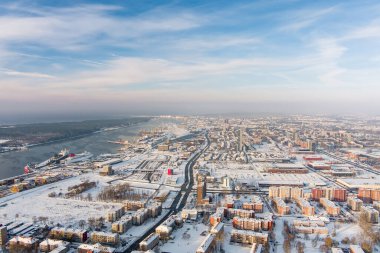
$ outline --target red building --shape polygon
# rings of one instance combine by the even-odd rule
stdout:
[[[371,190],[371,197],[372,201],[380,201],[380,190],[378,189],[376,190]]]
[[[312,156],[303,156],[303,159],[306,161],[320,161],[325,160],[320,156],[310,155]]]
[[[374,201],[380,201],[380,189],[371,189],[359,188],[358,194],[358,198],[362,200],[365,203],[370,203]]]
[[[337,188],[333,190],[333,200],[336,201],[341,202],[345,202],[347,199],[347,193],[346,189],[340,188],[341,189]]]
[[[313,188],[311,192],[312,194],[312,199],[315,201],[319,201],[321,197],[322,198],[326,198],[329,200],[331,200],[341,202],[345,202],[347,199],[347,190],[342,188],[330,188],[327,187],[323,188]]]
[[[370,203],[371,201],[371,189],[360,188],[358,192],[358,198],[362,200],[365,203]]]
[[[313,188],[311,192],[312,194],[312,199],[315,201],[319,201],[321,197],[322,198],[324,195],[324,190],[321,188]]]
[[[306,164],[314,169],[319,170],[330,170],[332,165],[328,164],[321,162],[308,162],[308,164]]]

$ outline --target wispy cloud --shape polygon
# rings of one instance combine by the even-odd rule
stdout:
[[[313,9],[303,10],[299,11],[299,10],[286,13],[285,20],[282,20],[286,23],[278,28],[280,31],[289,32],[295,32],[301,30],[310,26],[316,23],[319,19],[323,18],[323,17],[333,13],[337,10],[337,7],[333,6],[335,7],[330,7],[317,10]]]
[[[380,38],[380,20],[375,20],[371,22],[371,23],[364,26],[361,26],[350,31],[348,33],[341,37],[341,40],[346,40],[363,39],[376,38]]]
[[[5,45],[17,43],[26,43],[47,46],[56,50],[81,50],[111,40],[121,41],[126,39],[153,33],[179,31],[188,29],[199,26],[201,21],[197,16],[186,12],[176,13],[168,13],[149,16],[144,15],[136,16],[127,19],[109,14],[111,12],[119,9],[119,7],[98,5],[85,5],[80,7],[52,8],[30,9],[26,15],[20,15],[18,7],[13,6],[9,15],[0,16],[0,44]]]
[[[55,77],[54,76],[42,73],[32,72],[23,72],[7,69],[0,69],[0,73],[2,73],[9,76],[18,77],[38,78],[46,78],[50,79]]]
[[[40,5],[36,2],[26,7],[16,0],[10,4],[0,6],[0,68],[1,81],[0,105],[6,101],[34,101],[42,104],[57,98],[62,104],[66,101],[83,106],[95,105],[98,100],[104,105],[110,104],[119,105],[134,103],[144,106],[149,102],[166,103],[173,101],[179,104],[183,101],[189,102],[226,101],[288,101],[296,100],[304,103],[310,95],[315,99],[322,95],[332,101],[334,97],[343,101],[338,90],[347,87],[344,100],[363,83],[368,87],[376,88],[378,62],[372,60],[370,65],[363,60],[367,56],[375,60],[376,47],[366,48],[363,43],[376,41],[380,33],[378,20],[365,16],[360,21],[346,16],[346,12],[350,10],[350,5],[339,4],[284,1],[279,9],[276,1],[264,1],[251,4],[238,1],[221,3],[209,2],[189,5],[179,1],[165,5],[140,3],[118,2],[120,6],[108,5],[67,5],[59,7]],[[373,12],[369,7],[359,6],[361,14]],[[361,98],[370,96],[363,89]],[[360,57],[360,69],[354,66]],[[360,55],[356,52],[360,47]]]

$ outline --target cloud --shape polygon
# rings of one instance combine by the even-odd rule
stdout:
[[[338,89],[349,87],[345,94],[346,98],[355,95],[355,90],[362,82],[373,87],[377,78],[375,62],[372,71],[355,70],[345,58],[352,57],[351,40],[362,38],[374,38],[378,36],[377,22],[369,22],[368,26],[360,26],[364,22],[343,22],[342,13],[336,10],[344,10],[344,5],[323,8],[305,4],[296,7],[291,3],[282,3],[286,8],[279,13],[276,1],[269,3],[265,1],[248,6],[243,3],[230,3],[225,6],[208,3],[190,7],[173,4],[162,6],[153,4],[137,10],[111,5],[83,5],[67,7],[25,6],[14,4],[1,7],[5,10],[0,17],[0,39],[1,105],[20,101],[47,105],[56,102],[61,106],[67,103],[72,107],[100,108],[123,107],[168,107],[176,102],[175,108],[183,102],[200,104],[244,102],[248,104],[253,101],[275,101],[308,103],[308,99],[331,101],[335,98],[342,102],[342,96]],[[327,20],[334,12],[336,23]],[[363,91],[360,99],[368,95]]]
[[[343,83],[340,78],[345,72],[346,74],[346,69],[342,67],[339,63],[342,57],[347,50],[347,48],[339,44],[338,40],[333,38],[325,38],[321,39],[318,39],[315,43],[321,59],[321,65],[317,67],[317,71],[321,72],[319,78],[323,84],[342,85]]]
[[[338,59],[346,52],[347,48],[338,44],[338,40],[333,38],[321,38],[323,39],[318,39],[315,43],[320,53],[320,56],[327,60],[334,60]]]
[[[34,72],[22,72],[13,70],[9,70],[5,69],[0,72],[2,73],[9,76],[15,77],[19,77],[36,78],[49,78],[47,79],[55,78],[54,76],[46,74]]]
[[[347,33],[339,39],[343,40],[349,40],[362,39],[375,38],[379,38],[380,36],[380,21],[378,20],[374,20],[369,24],[356,28],[351,31],[347,32]]]
[[[288,32],[295,32],[306,28],[314,24],[323,17],[335,12],[337,9],[337,7],[330,7],[326,8],[317,10],[308,10],[292,11],[282,15],[283,19],[285,16],[285,20],[286,24],[279,27],[279,31]]]
[[[184,39],[176,40],[174,46],[186,50],[212,50],[228,48],[238,48],[242,49],[242,47],[249,47],[256,46],[262,42],[262,38],[251,36],[245,35],[235,34],[233,35],[215,35],[211,36],[209,35],[205,35],[201,37],[188,37]]]
[[[9,14],[0,17],[0,44],[8,46],[15,43],[20,44],[24,43],[50,47],[56,50],[82,50],[112,40],[119,44],[126,39],[141,36],[152,33],[180,31],[197,27],[202,22],[200,18],[193,14],[185,12],[169,13],[157,13],[153,15],[142,14],[125,19],[108,13],[121,9],[120,7],[99,5],[84,5],[79,7],[53,8],[31,8],[25,15],[25,10],[17,6],[8,7]],[[23,15],[20,14],[22,9]]]

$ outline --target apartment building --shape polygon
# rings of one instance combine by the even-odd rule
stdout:
[[[91,244],[82,244],[78,246],[78,248],[77,252],[80,253],[113,253],[115,252],[115,248],[110,247],[101,245],[102,244],[96,243],[98,244],[89,245]]]
[[[370,206],[362,206],[361,208],[361,212],[364,213],[365,217],[366,217],[366,221],[369,223],[378,223],[379,221],[379,211]]]
[[[274,199],[273,197],[273,202],[278,214],[281,215],[286,215],[290,213],[290,207],[287,205],[286,204],[283,199],[279,197],[275,197]]]
[[[79,230],[68,228],[61,228],[55,227],[57,228],[53,228],[50,232],[50,238],[53,239],[63,240],[67,241],[78,242],[82,242],[86,241],[88,237],[87,232],[88,231],[83,230]]]
[[[139,209],[144,208],[146,207],[146,203],[143,201],[134,201],[128,200],[123,202],[124,206],[124,210],[127,211],[137,211]]]
[[[143,251],[147,251],[153,249],[159,242],[159,235],[155,233],[152,233],[141,242],[140,243],[139,245],[141,250]]]
[[[373,189],[359,188],[358,193],[358,198],[359,198],[365,203],[371,203],[374,201],[380,201],[380,189]]]
[[[120,220],[113,223],[112,224],[112,232],[115,233],[123,234],[124,233],[130,228],[131,228],[133,224],[132,223],[132,216],[130,215],[123,215]]]
[[[121,218],[125,213],[124,208],[122,207],[118,207],[120,208],[113,208],[112,210],[108,211],[106,218],[107,221],[109,222],[113,222]]]
[[[294,220],[293,223],[295,232],[299,233],[308,234],[328,234],[329,231],[324,222],[319,220],[312,220],[314,221],[306,220]]]
[[[347,202],[349,208],[354,211],[360,211],[363,204],[363,201],[360,199],[356,197],[348,197]]]
[[[314,206],[313,206],[306,200],[302,198],[296,198],[295,200],[298,206],[301,208],[302,214],[307,216],[311,216],[315,215],[315,210]]]
[[[231,242],[241,243],[246,244],[252,244],[254,243],[265,244],[263,245],[267,244],[268,240],[268,234],[261,233],[248,230],[242,230],[232,229],[231,234]]]
[[[33,253],[37,253],[38,251],[38,246],[39,244],[37,239],[36,238],[20,236],[16,236],[9,240],[9,249],[10,253],[28,252]]]
[[[225,217],[230,218],[238,217],[243,218],[254,218],[255,216],[255,211],[251,210],[237,209],[227,208],[229,209],[225,209],[225,213],[224,211]]]
[[[217,252],[216,237],[214,234],[208,234],[206,238],[202,241],[201,245],[197,248],[196,253],[215,253]]]
[[[119,243],[119,235],[115,233],[97,232],[92,232],[91,235],[91,241],[94,243],[102,243],[106,244],[115,245]]]
[[[312,198],[314,201],[318,201],[322,198],[326,198],[329,200],[331,200],[341,202],[345,202],[347,199],[347,190],[342,188],[321,187],[320,187],[316,188],[313,188],[311,192],[312,192]]]
[[[263,230],[267,231],[272,229],[273,225],[273,220],[265,219],[242,218],[236,217],[234,217],[232,223],[233,227],[237,229],[246,230],[260,231]]]
[[[54,250],[61,252],[67,252],[69,243],[61,240],[47,239],[45,240],[44,240],[39,244],[39,248],[41,252],[50,252]]]
[[[159,235],[160,239],[168,239],[174,229],[183,225],[183,221],[179,216],[175,215],[171,215],[160,225],[156,228],[155,232]]]
[[[338,206],[333,202],[326,198],[320,198],[320,202],[325,209],[328,214],[332,216],[336,216],[339,215],[340,211],[340,207]]]
[[[284,200],[289,200],[299,198],[303,198],[303,193],[304,195],[303,189],[299,187],[282,186],[276,187],[278,186],[272,186],[270,187],[269,188],[269,198],[276,198],[276,197],[280,198]]]

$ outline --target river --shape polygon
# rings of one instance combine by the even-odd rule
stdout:
[[[39,163],[49,158],[63,149],[66,148],[72,153],[79,153],[87,151],[95,155],[106,153],[116,153],[121,147],[121,145],[110,143],[107,141],[113,141],[121,139],[130,141],[137,136],[140,130],[145,129],[149,129],[160,126],[166,123],[173,123],[174,120],[153,118],[151,120],[127,127],[120,128],[113,130],[99,132],[79,138],[66,140],[32,147],[27,150],[14,152],[0,153],[0,179],[2,179],[22,174],[24,166],[29,163]]]

